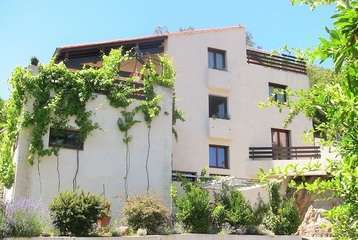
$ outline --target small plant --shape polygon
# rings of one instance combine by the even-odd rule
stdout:
[[[176,189],[172,189],[171,193],[176,209],[176,218],[179,223],[181,223],[186,231],[194,233],[208,233],[212,223],[211,217],[212,213],[212,206],[210,200],[209,192],[201,186],[200,182],[190,182],[182,178],[182,187],[184,188],[185,194],[182,196],[177,196]]]
[[[269,230],[273,232],[277,235],[287,235],[292,234],[296,232],[300,223],[300,219],[298,210],[293,200],[289,199],[281,199],[279,192],[279,185],[276,183],[271,183],[269,187],[270,193],[270,198],[269,209],[264,217],[263,222],[264,226]]]
[[[54,226],[59,230],[61,235],[88,236],[93,230],[95,224],[100,217],[104,210],[103,202],[100,197],[90,193],[80,192],[71,192],[62,192],[55,198],[53,200],[49,207],[52,220]]]
[[[221,192],[216,195],[216,202],[217,204],[213,212],[213,218],[219,229],[221,229],[223,225],[228,224],[234,229],[238,229],[246,231],[246,229],[256,224],[255,220],[254,211],[249,202],[245,200],[245,199],[241,192],[230,187],[224,184]]]
[[[33,237],[38,236],[42,233],[43,227],[43,223],[39,214],[39,207],[29,200],[25,199],[25,200],[18,201],[9,203],[6,207],[5,219],[1,219],[7,221],[2,223],[5,224],[1,226],[6,228],[8,236],[15,237]]]
[[[127,201],[124,207],[124,215],[129,227],[136,231],[139,229],[147,229],[148,234],[152,234],[157,233],[162,229],[163,229],[168,222],[169,217],[169,212],[167,208],[158,200],[151,196],[145,195],[147,196],[143,196],[131,198]]]
[[[104,198],[102,200],[101,206],[101,210],[100,217],[98,221],[98,225],[101,227],[107,227],[109,225],[111,217],[111,209],[110,211],[111,206],[110,202]]]

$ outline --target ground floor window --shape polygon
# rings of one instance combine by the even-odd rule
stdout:
[[[79,131],[75,130],[65,129],[56,129],[52,128],[50,129],[49,140],[49,146],[52,147],[68,148],[71,149],[83,150],[83,143],[80,139],[80,136]]]
[[[216,168],[225,168],[225,169],[229,168],[229,160],[228,156],[229,152],[229,148],[228,146],[210,145],[209,146],[209,167]]]

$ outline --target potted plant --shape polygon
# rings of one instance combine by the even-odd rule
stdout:
[[[100,217],[97,222],[98,226],[103,227],[105,227],[109,225],[111,219],[110,210],[111,205],[109,201],[105,199],[103,199],[102,208],[100,215]]]

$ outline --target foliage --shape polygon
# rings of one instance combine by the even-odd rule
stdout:
[[[176,220],[183,225],[186,231],[194,233],[208,233],[209,229],[211,226],[212,205],[211,207],[209,192],[201,186],[201,181],[194,182],[190,182],[182,178],[181,184],[185,192],[182,196],[178,196],[176,189],[172,186],[171,192],[172,198],[174,202],[176,210]]]
[[[32,59],[30,61],[31,65],[37,66],[39,62],[38,58],[34,56],[30,58]]]
[[[299,213],[297,208],[294,203],[291,199],[282,199],[279,192],[279,185],[275,183],[270,185],[270,195],[269,208],[264,216],[263,221],[264,226],[269,230],[273,232],[278,235],[289,235],[296,232],[300,223]]]
[[[107,199],[103,198],[102,200],[101,207],[101,211],[100,215],[101,219],[103,217],[111,217],[111,204]]]
[[[163,203],[153,197],[147,195],[143,196],[131,198],[125,203],[124,210],[124,215],[129,227],[136,231],[139,229],[146,229],[149,234],[159,233],[162,228],[168,223],[169,213],[168,209],[164,205]]]
[[[5,218],[6,216],[6,224],[2,225],[7,229],[8,236],[15,237],[32,237],[39,236],[42,232],[44,228],[44,224],[40,215],[39,214],[39,207],[37,206],[29,200],[22,200],[20,201],[12,202],[7,204]]]
[[[92,112],[86,110],[86,103],[95,97],[98,92],[105,93],[111,105],[116,108],[127,108],[133,101],[133,95],[144,91],[145,99],[140,105],[144,106],[135,110],[144,113],[146,122],[151,121],[159,114],[159,107],[160,98],[154,91],[154,86],[158,85],[169,88],[173,87],[175,74],[171,63],[166,56],[157,56],[158,62],[162,69],[159,72],[150,59],[145,62],[141,70],[144,83],[144,90],[135,86],[134,77],[124,81],[116,81],[122,63],[134,58],[131,52],[123,53],[121,49],[115,49],[103,57],[102,66],[98,68],[86,66],[78,71],[71,71],[62,63],[56,64],[53,59],[49,64],[38,65],[38,74],[33,75],[29,69],[17,67],[10,77],[11,95],[5,106],[6,122],[1,124],[2,130],[0,148],[0,182],[7,188],[11,187],[14,180],[14,167],[12,160],[16,139],[20,130],[26,128],[31,130],[31,139],[28,160],[31,165],[34,161],[35,157],[56,154],[59,148],[54,147],[46,148],[42,140],[50,126],[57,129],[77,127],[79,131],[82,142],[99,126],[91,120]],[[70,126],[69,117],[74,117],[76,126]],[[126,142],[129,137],[125,137]]]
[[[310,86],[319,85],[323,86],[326,84],[339,81],[339,78],[335,72],[330,69],[314,65],[310,65],[308,66],[307,67],[307,74],[310,82]]]
[[[9,226],[6,220],[5,208],[5,204],[1,202],[0,205],[0,239],[2,239],[8,236],[10,231],[9,228]]]
[[[6,102],[0,98],[0,132],[3,128],[3,126],[6,122],[5,104]]]
[[[60,231],[61,235],[87,236],[93,231],[93,226],[101,216],[104,211],[105,204],[103,202],[102,198],[93,194],[82,192],[63,192],[59,194],[56,198],[54,198],[49,207],[52,220],[54,226]]]
[[[318,178],[312,183],[302,183],[299,188],[305,188],[311,192],[318,193],[328,191],[341,200],[341,205],[330,210],[327,215],[332,224],[332,230],[333,236],[339,239],[358,239],[358,227],[353,227],[358,225],[358,186],[357,182],[358,176],[358,87],[358,47],[357,43],[358,23],[358,0],[344,0],[337,1],[329,0],[318,1],[311,0],[294,0],[293,3],[303,3],[313,7],[323,3],[336,3],[336,13],[333,17],[333,29],[326,29],[328,33],[328,38],[321,38],[318,46],[306,56],[312,62],[319,60],[324,61],[328,59],[332,60],[334,64],[335,75],[332,81],[320,80],[307,91],[295,91],[291,93],[297,101],[290,101],[288,105],[289,113],[286,124],[290,123],[300,112],[311,119],[320,116],[314,130],[320,132],[324,140],[322,144],[336,149],[339,154],[337,158],[332,160],[325,170],[331,178]],[[270,173],[277,173],[281,176],[287,174],[276,169]],[[318,83],[325,82],[325,84]]]
[[[221,192],[216,195],[216,206],[213,211],[213,218],[220,228],[226,223],[236,229],[250,226],[255,224],[255,220],[254,211],[251,206],[249,202],[247,201],[239,190],[236,190],[224,184]]]
[[[253,39],[254,39],[252,33],[247,31],[246,32],[246,45],[250,47],[255,47],[256,44]]]
[[[348,203],[336,207],[330,211],[328,213],[328,217],[330,221],[335,223],[339,223],[340,224],[333,227],[334,233],[335,238],[340,239],[357,239],[358,235],[357,233],[358,225],[358,209],[355,203]]]

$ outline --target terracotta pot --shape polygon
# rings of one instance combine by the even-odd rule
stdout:
[[[111,218],[107,216],[105,216],[101,217],[99,220],[98,218],[97,224],[101,227],[105,227],[109,225],[110,221]]]

